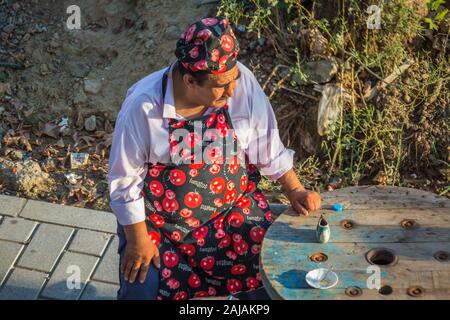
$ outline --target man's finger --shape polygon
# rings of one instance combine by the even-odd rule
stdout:
[[[142,264],[140,269],[139,278],[140,283],[144,283],[147,274],[149,269],[149,262],[145,264]]]
[[[141,261],[137,260],[139,261],[135,261],[131,270],[130,279],[129,283],[134,283],[135,280],[138,273],[140,269],[141,263],[142,265]]]
[[[319,197],[316,202],[316,210],[319,210],[321,207],[321,201]]]
[[[310,215],[309,214],[309,213],[304,206],[303,206],[298,202],[294,202],[294,209],[298,212],[296,213],[302,214],[306,216]]]
[[[129,259],[125,258],[126,262],[124,274],[124,278],[127,282],[128,281],[132,267],[133,267],[133,261]]]
[[[124,273],[126,264],[127,262],[126,258],[124,258],[120,266],[120,272],[123,273]]]
[[[157,248],[154,256],[152,259],[154,264],[156,268],[160,269],[161,267],[159,251]]]

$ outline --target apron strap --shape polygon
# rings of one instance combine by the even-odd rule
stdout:
[[[162,80],[162,93],[163,101],[164,101],[166,90],[167,85],[168,73],[170,69],[170,65],[169,68],[164,72]]]
[[[172,62],[174,63],[171,63],[164,73],[163,75],[162,82],[162,93],[163,101],[164,101],[167,85],[168,75],[170,70],[172,66],[172,65],[176,65],[173,67],[176,67],[177,62]]]

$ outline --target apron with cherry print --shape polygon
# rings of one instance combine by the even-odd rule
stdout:
[[[249,164],[245,152],[239,147],[239,143],[233,129],[227,104],[213,113],[190,120],[181,120],[171,119],[169,124],[170,154],[178,156],[179,162],[173,162],[173,156],[170,164],[149,164],[142,192],[144,197],[146,216],[146,223],[149,236],[159,249],[161,261],[159,272],[159,286],[157,300],[170,299],[178,300],[212,296],[223,296],[243,291],[252,291],[262,286],[259,270],[259,257],[262,241],[266,231],[275,218],[269,209],[267,199],[257,186],[261,178],[260,173],[254,165]],[[193,148],[200,142],[202,150],[219,138],[224,147],[207,149],[203,154],[209,161],[195,161],[191,153],[187,153],[180,148],[181,139]],[[202,127],[210,141],[201,138],[194,127],[194,121],[201,121]],[[178,138],[173,132],[178,129],[184,129],[185,136]],[[223,155],[224,150],[233,150],[234,152]],[[182,162],[187,157],[194,161]]]

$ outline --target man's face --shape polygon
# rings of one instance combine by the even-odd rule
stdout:
[[[224,106],[228,97],[233,97],[236,81],[240,76],[240,72],[237,65],[223,74],[212,74],[208,75],[208,79],[200,86],[195,84],[194,90],[196,91],[195,95],[198,99],[199,104],[210,107],[214,107],[219,108]]]

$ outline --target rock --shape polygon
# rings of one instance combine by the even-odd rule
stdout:
[[[76,95],[75,95],[73,100],[74,104],[81,104],[86,102],[87,101],[87,97],[84,91],[80,88],[80,89]]]
[[[338,70],[338,66],[337,62],[333,59],[323,60],[307,62],[301,66],[302,70],[305,74],[307,76],[307,80],[305,81],[297,76],[299,75],[294,75],[294,81],[301,85],[316,83],[323,84],[329,82],[334,76]]]
[[[58,41],[52,40],[51,40],[49,44],[50,48],[55,49],[61,46],[60,43],[56,42]]]
[[[88,131],[94,131],[96,128],[96,119],[95,115],[93,115],[91,116],[85,120],[84,125],[85,129]]]
[[[254,40],[255,41],[251,41],[249,44],[249,48],[252,50],[256,48],[258,44],[258,41]]]
[[[3,29],[3,31],[6,33],[11,33],[14,29],[15,28],[14,25],[10,24],[6,25]]]
[[[260,46],[264,46],[265,42],[266,42],[266,38],[264,37],[262,37],[257,40],[257,41],[259,45]]]
[[[36,24],[35,29],[37,33],[41,33],[47,31],[47,30],[46,26],[45,26],[41,24]]]
[[[23,37],[21,41],[24,42],[28,41],[30,38],[31,37],[29,33],[26,33]]]
[[[165,32],[168,37],[168,40],[175,40],[179,39],[181,34],[180,29],[176,26],[172,25],[167,28]]]
[[[20,192],[27,197],[38,199],[39,194],[51,192],[54,190],[55,182],[49,175],[41,170],[41,168],[37,162],[29,159],[25,161],[17,161],[13,162],[5,159],[0,158],[0,180],[7,190],[8,189]]]
[[[89,73],[90,71],[90,67],[87,65],[83,63],[76,61],[70,61],[68,62],[67,63],[67,67],[69,68],[70,74],[74,77],[78,78],[82,78],[86,77]]]
[[[9,147],[4,146],[6,147],[2,148],[1,152],[2,151],[1,155],[2,154],[4,156],[6,156],[13,151],[14,151],[14,149]]]
[[[146,49],[149,49],[153,47],[154,45],[154,40],[152,39],[150,39],[146,41],[144,45]]]
[[[55,159],[51,158],[47,158],[40,163],[41,169],[45,172],[49,172],[55,170],[57,166],[57,162]]]
[[[237,31],[241,32],[242,33],[246,31],[246,26],[244,25],[240,25],[237,27]]]
[[[105,197],[100,197],[94,201],[93,206],[92,204],[92,209],[97,210],[103,211],[107,211],[110,210],[108,197],[107,199],[106,195]]]
[[[95,94],[99,93],[101,89],[102,85],[101,81],[99,80],[85,80],[84,83],[84,88],[85,92]]]
[[[320,56],[324,57],[325,56],[327,57],[331,55],[331,51],[330,50],[328,41],[322,34],[318,29],[317,27],[313,27],[307,31],[309,44],[309,48],[311,56]]]
[[[4,32],[2,32],[0,38],[1,36],[1,39],[5,42],[8,40],[9,36],[9,34]]]
[[[23,160],[24,156],[24,153],[22,151],[14,149],[10,149],[9,152],[5,151],[5,154],[12,160]]]
[[[10,83],[0,83],[0,95],[2,94],[11,95],[12,93]]]
[[[51,73],[49,69],[47,64],[43,64],[41,65],[39,70],[41,75],[45,75],[44,76],[49,74]]]

